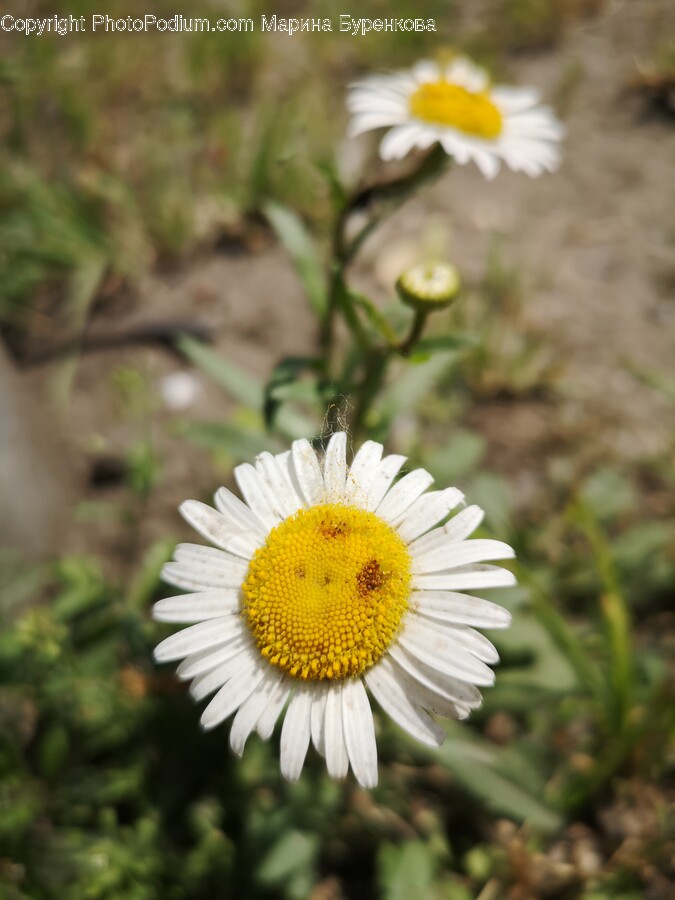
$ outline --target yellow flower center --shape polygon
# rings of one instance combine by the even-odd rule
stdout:
[[[393,529],[373,513],[339,504],[324,504],[301,510],[272,530],[265,543],[252,558],[243,588],[243,617],[254,637],[263,656],[271,663],[292,676],[304,679],[340,679],[360,674],[375,663],[387,649],[396,634],[407,607],[411,577],[411,559],[405,544]]]
[[[443,81],[424,83],[411,95],[409,102],[412,115],[417,118],[429,123],[454,128],[467,134],[486,139],[494,139],[501,133],[503,125],[502,115],[490,98],[488,91],[472,92],[463,87]]]

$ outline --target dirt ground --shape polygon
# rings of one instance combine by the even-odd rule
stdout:
[[[544,477],[548,456],[561,440],[571,439],[584,466],[616,458],[638,462],[663,456],[672,444],[672,408],[662,396],[635,376],[662,377],[671,373],[675,345],[673,292],[675,288],[673,173],[675,134],[672,121],[653,113],[643,99],[629,89],[642,60],[649,60],[663,36],[668,4],[630,1],[607,4],[602,15],[573,23],[556,51],[524,55],[511,61],[514,81],[539,85],[546,100],[557,106],[568,128],[561,171],[536,181],[506,172],[488,184],[473,166],[454,170],[401,209],[366,244],[355,271],[357,279],[384,299],[402,267],[430,245],[443,248],[456,261],[468,283],[480,281],[496,233],[504,263],[522,273],[524,284],[523,326],[539,337],[557,374],[555,400],[483,400],[468,423],[486,436],[491,467],[510,476],[527,497],[534,491],[532,468]],[[315,340],[316,327],[288,258],[265,234],[249,249],[228,248],[199,256],[180,270],[147,276],[135,301],[103,305],[92,324],[90,335],[130,329],[147,322],[181,318],[206,324],[212,331],[218,353],[262,377],[282,355],[306,353]],[[110,378],[123,366],[136,366],[155,387],[169,373],[190,368],[163,350],[132,348],[85,355],[80,362],[65,425],[65,443],[115,456],[128,448],[130,424],[115,405]],[[167,428],[157,429],[163,476],[146,509],[149,537],[180,531],[175,506],[187,496],[201,496],[216,485],[205,454]],[[197,393],[184,416],[193,421],[225,419],[233,402],[197,372]],[[86,533],[87,550],[97,529],[105,546],[116,528],[98,524]],[[40,392],[51,372],[46,368],[27,375],[29,384]],[[114,486],[96,489],[96,499],[114,498]],[[86,479],[86,466],[75,466],[79,485]],[[65,541],[80,546],[74,528]],[[171,420],[171,410],[164,410],[156,421]]]

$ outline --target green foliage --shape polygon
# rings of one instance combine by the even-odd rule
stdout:
[[[270,202],[264,208],[265,213],[281,242],[291,257],[299,275],[306,295],[316,315],[320,317],[324,315],[326,307],[326,292],[322,264],[315,244],[299,217],[295,213],[279,204]]]

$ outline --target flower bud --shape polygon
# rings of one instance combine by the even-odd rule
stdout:
[[[451,304],[459,292],[460,284],[459,273],[455,267],[446,263],[422,263],[406,269],[399,278],[396,284],[397,290],[402,301],[417,310],[427,312],[443,308]]]

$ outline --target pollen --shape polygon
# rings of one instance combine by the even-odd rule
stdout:
[[[408,605],[411,577],[411,559],[404,542],[392,528],[374,513],[340,504],[324,504],[301,510],[270,531],[266,543],[253,555],[243,587],[243,618],[254,637],[261,653],[270,663],[294,677],[306,680],[341,679],[358,675],[377,662],[395,638]]]
[[[494,139],[502,132],[503,122],[501,112],[491,99],[487,91],[472,92],[461,86],[441,80],[422,84],[410,97],[409,101],[411,114],[416,118],[431,124],[454,128],[464,133],[484,139]]]

